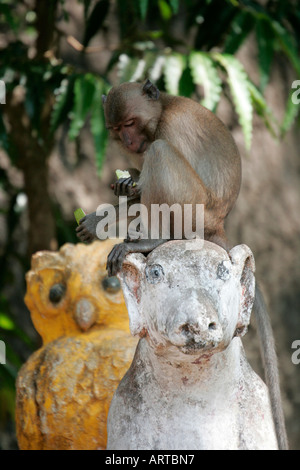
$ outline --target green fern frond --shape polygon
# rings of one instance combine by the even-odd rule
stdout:
[[[211,110],[214,110],[220,99],[221,94],[222,90],[222,83],[217,71],[215,63],[209,55],[205,53],[201,52],[192,52],[189,57],[189,63],[193,80],[195,84],[203,86],[204,92],[204,98],[201,103],[204,106]]]
[[[253,107],[249,87],[248,85],[249,79],[241,63],[233,56],[226,54],[214,53],[213,57],[220,63],[227,73],[228,77],[228,82],[233,100],[235,108],[239,118],[239,122],[242,128],[244,136],[246,147],[249,150],[251,146],[252,134]]]
[[[172,53],[166,57],[163,71],[165,82],[167,92],[174,95],[179,95],[179,87],[180,79],[184,70],[186,66],[186,58],[182,55],[178,53]]]

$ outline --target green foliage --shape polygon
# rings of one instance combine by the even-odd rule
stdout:
[[[247,148],[250,150],[252,134],[252,127],[253,107],[251,99],[251,96],[248,85],[249,79],[241,63],[233,56],[226,54],[215,54],[216,60],[223,66],[227,73],[227,79],[231,92],[236,111],[239,117],[239,121],[244,133],[244,136]]]
[[[186,58],[181,54],[177,53],[173,53],[166,56],[165,59],[164,67],[163,71],[165,83],[166,91],[171,94],[178,95],[179,93],[179,86],[180,80],[184,70],[186,69]]]
[[[99,173],[100,173],[104,160],[107,141],[107,133],[102,102],[102,95],[107,93],[107,86],[101,79],[96,79],[94,85],[94,89],[93,102],[91,112],[91,129],[94,140],[96,161]]]
[[[231,94],[233,104],[243,131],[247,150],[251,147],[253,111],[256,111],[274,137],[278,136],[280,130],[278,124],[274,119],[270,110],[262,94],[251,81],[241,63],[233,56],[229,54],[202,52],[192,50],[188,55],[168,51],[164,53],[160,52],[159,57],[155,54],[145,54],[144,59],[132,58],[124,53],[120,58],[118,65],[120,82],[149,78],[161,84],[168,93],[185,95],[189,97],[198,93],[200,102],[210,110],[215,111],[221,98],[224,86],[228,83]]]
[[[9,304],[5,297],[0,295],[0,340],[5,342],[5,364],[0,364],[0,425],[4,425],[8,420],[14,418],[15,402],[15,383],[18,372],[25,359],[11,346],[11,339],[13,339],[13,343],[18,343],[18,349],[33,351],[34,347],[33,343],[23,330],[18,326],[10,312]]]
[[[87,19],[84,37],[83,42],[84,48],[88,45],[90,41],[101,29],[108,13],[110,1],[108,0],[101,0],[96,3],[91,13]],[[87,17],[87,12],[90,2],[85,2],[85,13]]]
[[[106,74],[117,65],[120,82],[141,80],[148,77],[169,93],[198,98],[203,105],[215,112],[228,83],[233,105],[244,133],[247,149],[251,142],[253,110],[257,111],[273,135],[281,135],[291,127],[300,111],[288,101],[283,123],[276,123],[272,117],[272,113],[263,97],[263,93],[269,81],[275,54],[280,52],[286,56],[296,71],[300,76],[299,43],[299,16],[292,2],[279,1],[263,6],[255,0],[208,0],[201,2],[194,0],[117,0],[117,10],[121,41],[118,49],[114,52]],[[91,73],[86,74],[62,65],[42,64],[24,60],[24,44],[19,41],[10,44],[6,51],[0,51],[0,72],[5,78],[9,88],[25,83],[26,95],[25,106],[33,127],[40,133],[40,117],[47,91],[56,94],[51,119],[50,133],[54,135],[59,126],[66,121],[70,123],[69,139],[77,139],[84,124],[88,121],[94,139],[97,164],[99,170],[104,159],[106,136],[101,100],[101,94],[107,87],[106,81]],[[111,0],[79,0],[83,5],[83,14],[85,21],[82,43],[85,48],[97,33],[108,27],[107,20],[112,7]],[[257,39],[259,84],[252,83],[241,64],[234,56],[252,31]],[[194,45],[188,47],[171,32],[172,21],[181,13],[185,19],[187,33],[192,27],[196,31]],[[11,8],[12,1],[0,5],[0,16],[15,32],[20,21]],[[3,120],[0,119],[0,139],[4,148],[9,151],[9,140]],[[185,53],[178,49],[178,45],[185,48]],[[216,46],[219,50],[218,55],[213,51]],[[160,40],[160,48],[155,44]],[[65,2],[61,1],[65,10]]]
[[[69,136],[71,140],[76,139],[85,122],[87,115],[90,110],[93,101],[93,97],[95,90],[94,81],[94,77],[90,74],[78,76],[75,80],[74,87],[74,104],[73,108],[71,112],[71,123],[69,132]]]
[[[61,83],[59,88],[55,92],[55,101],[51,117],[51,125],[50,130],[52,134],[57,130],[60,125],[66,121],[72,108],[74,104],[74,86],[76,75],[74,74],[69,77],[63,79]]]
[[[170,93],[198,97],[203,105],[215,111],[228,82],[233,105],[244,133],[246,146],[249,150],[251,144],[253,114],[255,110],[274,137],[279,137],[289,130],[299,114],[299,108],[291,103],[290,96],[287,103],[284,121],[280,124],[274,119],[273,114],[263,96],[264,91],[269,81],[275,55],[279,53],[284,54],[294,68],[296,73],[300,75],[299,45],[300,41],[300,16],[293,2],[270,2],[265,7],[259,2],[252,0],[212,0],[201,2],[190,0],[184,2],[160,0],[138,3],[143,10],[142,19],[157,16],[157,22],[161,28],[155,32],[168,44],[175,44],[164,50],[156,48],[155,44],[147,40],[151,35],[151,31],[147,31],[143,49],[140,41],[138,49],[133,42],[132,51],[124,50],[119,52],[118,68],[120,81],[135,81],[149,77]],[[180,10],[186,13],[186,29],[196,28],[194,47],[187,53],[178,52],[175,41],[170,36],[170,28],[165,27],[166,20],[170,23]],[[251,81],[239,60],[234,55],[253,31],[257,39],[258,57],[259,83],[255,84]],[[217,54],[211,50],[217,46],[222,51]],[[218,12],[218,21],[216,21],[216,12]]]
[[[214,60],[212,56],[207,53],[199,52],[191,52],[189,62],[190,64],[192,77],[195,84],[203,87],[204,94],[204,98],[201,103],[204,106],[211,110],[215,110],[220,98],[222,90],[222,83],[219,75],[217,69],[217,65]]]
[[[54,133],[60,125],[68,119],[70,120],[69,136],[70,140],[75,140],[79,135],[81,130],[86,123],[89,115],[90,117],[90,126],[94,141],[97,167],[100,173],[104,159],[107,140],[107,132],[105,126],[105,122],[102,101],[102,95],[107,93],[107,85],[104,80],[92,74],[72,74],[68,77],[65,77],[59,87],[55,92],[56,98],[51,118],[51,132]]]

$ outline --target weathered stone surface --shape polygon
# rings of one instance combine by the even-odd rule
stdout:
[[[39,252],[33,256],[31,270],[27,275],[27,289],[26,300],[35,327],[43,339],[43,346],[30,357],[19,373],[17,381],[17,396],[16,419],[18,441],[20,449],[104,449],[106,445],[106,422],[109,405],[113,394],[119,382],[131,363],[137,340],[130,336],[128,316],[121,288],[116,278],[108,280],[105,268],[107,256],[113,245],[112,241],[96,242],[91,245],[64,245],[59,252]]]
[[[159,247],[146,258],[140,254],[128,255],[121,274],[122,285],[130,319],[131,333],[141,337],[132,365],[118,387],[111,404],[108,420],[108,449],[162,449],[166,450],[201,449],[277,449],[277,445],[267,389],[265,385],[251,368],[245,357],[240,337],[246,332],[253,304],[255,287],[253,255],[247,246],[241,245],[232,249],[229,255],[221,248],[206,241],[201,249],[197,249],[197,242],[173,241]]]

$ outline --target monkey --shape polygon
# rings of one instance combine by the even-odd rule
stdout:
[[[114,188],[116,195],[133,195],[133,182],[138,181],[134,200],[146,206],[151,215],[151,204],[167,203],[170,207],[173,203],[186,204],[205,204],[205,238],[226,248],[227,244],[224,227],[224,221],[236,201],[240,189],[241,175],[241,164],[238,149],[229,131],[216,115],[194,101],[187,98],[171,96],[159,90],[149,80],[142,86],[137,83],[125,83],[111,90],[107,97],[103,97],[106,123],[110,136],[121,144],[137,173],[130,179],[115,183]],[[108,267],[111,273],[116,273],[120,268],[125,255],[130,251],[151,252],[162,240],[126,241],[119,248],[119,253],[109,258]],[[95,236],[98,218],[94,214],[84,217],[76,231],[81,241],[91,241]]]
[[[116,196],[128,196],[129,204],[139,202],[145,206],[151,219],[151,205],[156,204],[193,204],[203,204],[205,209],[204,222],[204,239],[218,244],[228,251],[232,248],[225,234],[224,221],[236,203],[241,184],[241,158],[233,137],[221,120],[213,113],[192,99],[161,93],[152,81],[148,80],[144,83],[124,83],[111,89],[107,96],[103,96],[103,101],[106,125],[112,139],[118,142],[122,150],[128,157],[134,169],[129,169],[130,177],[117,182],[111,186]],[[270,397],[279,449],[287,449],[288,445],[281,402],[278,369],[272,329],[266,307],[260,289],[256,286],[254,312],[257,319],[263,361],[265,368],[266,381],[270,391]],[[107,259],[107,269],[110,276],[115,275],[121,269],[124,258],[128,253],[139,252],[147,254],[161,244],[173,238],[172,221],[170,238],[153,239],[149,237],[133,240],[129,237],[122,243],[115,245]],[[93,213],[82,218],[76,234],[82,241],[91,242],[96,236],[96,226],[100,219]]]

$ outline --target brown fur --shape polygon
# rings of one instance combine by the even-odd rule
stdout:
[[[205,238],[212,241],[217,240],[222,246],[226,245],[224,226],[224,220],[232,208],[239,193],[241,178],[241,165],[239,153],[231,135],[222,122],[211,112],[199,104],[187,98],[154,93],[155,87],[148,93],[142,84],[132,83],[125,83],[111,90],[105,104],[106,121],[112,137],[118,141],[136,167],[141,170],[139,185],[141,192],[141,201],[151,214],[151,204],[167,203],[170,207],[173,203],[186,204],[205,204]],[[138,153],[127,146],[128,140],[137,142],[135,149],[143,139],[147,140],[145,152]],[[122,128],[122,123],[134,118],[134,125]]]

